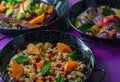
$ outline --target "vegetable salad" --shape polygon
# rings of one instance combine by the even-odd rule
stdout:
[[[25,23],[27,28],[27,23],[28,24],[30,24],[28,27],[31,27],[29,26],[32,25],[42,25],[49,22],[49,21],[53,19],[51,18],[54,18],[55,12],[53,6],[42,2],[41,3],[39,2],[34,2],[34,0],[8,0],[6,1],[2,0],[0,4],[0,15],[4,18],[0,18],[2,19],[5,20],[3,19],[11,18],[10,20],[13,20],[9,22],[11,22],[18,24],[24,25]],[[15,19],[20,20],[20,24],[18,20],[17,22]],[[9,21],[9,19],[7,20]],[[22,20],[24,21],[21,21]]]
[[[78,58],[77,51],[73,51],[68,45],[60,42],[58,42],[54,48],[51,43],[47,42],[45,43],[37,43],[39,44],[30,43],[28,44],[26,50],[22,51],[18,51],[17,53],[17,57],[12,58],[8,68],[7,67],[9,76],[10,74],[11,79],[15,81],[16,82],[66,82],[64,81],[71,82],[83,82],[86,78],[85,70],[86,68],[86,63],[81,61],[78,62],[77,59]]]
[[[112,39],[115,38],[120,38],[120,9],[116,9],[105,6],[102,6],[97,8],[91,7],[89,7],[82,13],[76,18],[75,24],[76,28],[77,28],[84,33],[88,34],[88,35],[97,37],[102,38]]]

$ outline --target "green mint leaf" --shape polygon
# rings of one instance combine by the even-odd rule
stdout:
[[[114,11],[111,10],[107,8],[102,8],[102,10],[103,14],[107,16],[112,15],[116,14],[114,12]]]
[[[32,10],[26,10],[25,13],[32,13]]]
[[[43,65],[41,72],[43,76],[44,75],[48,72],[48,71],[50,67],[50,62],[49,61],[45,61],[44,67]]]
[[[36,5],[33,3],[30,4],[31,9],[37,9]]]
[[[29,62],[30,59],[24,56],[19,56],[21,57],[18,57],[15,59],[17,63],[20,63]]]
[[[77,51],[72,51],[70,54],[70,58],[75,61],[79,60],[78,59]]]
[[[88,31],[89,31],[89,29],[94,25],[90,24],[84,24],[82,25],[78,28],[78,29],[84,33]]]
[[[120,30],[120,26],[116,25],[113,25],[113,28],[116,30]]]
[[[63,82],[62,79],[63,78],[59,75],[57,79],[57,82]]]
[[[18,3],[23,1],[21,0],[8,0],[8,2],[13,3],[13,2]]]

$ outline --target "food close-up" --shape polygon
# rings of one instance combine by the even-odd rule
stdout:
[[[37,28],[43,26],[47,24],[52,20],[53,20],[53,17],[54,19],[56,15],[53,5],[48,4],[44,2],[40,2],[36,1],[36,2],[33,0],[10,0],[4,1],[5,0],[1,1],[0,6],[0,28],[4,28],[3,27],[6,29],[18,29],[33,28]],[[23,27],[20,27],[21,26]]]
[[[120,59],[120,0],[0,0],[0,82],[120,82],[120,76],[119,78],[120,70],[120,63],[119,65]]]
[[[88,35],[97,37],[102,38],[112,39],[115,38],[120,38],[120,10],[118,9],[113,8],[106,6],[101,6],[96,8],[94,7],[89,7],[76,18],[75,24],[76,28],[77,28],[84,33],[88,34]]]
[[[60,42],[56,43],[56,45],[54,48],[53,45],[51,43],[47,42],[45,44],[41,43],[36,44],[30,43],[28,44],[26,49],[24,51],[20,51],[12,58],[8,68],[7,67],[9,75],[10,73],[10,77],[13,81],[18,82],[16,81],[23,82],[66,82],[64,81],[73,82],[73,81],[80,82],[84,82],[82,81],[86,79],[85,69],[86,71],[86,66],[85,62],[81,61],[78,61],[77,55],[77,51],[73,51],[69,46],[65,44]]]

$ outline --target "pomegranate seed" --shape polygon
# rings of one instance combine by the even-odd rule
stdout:
[[[16,78],[15,82],[19,82],[18,78],[17,80]]]
[[[60,71],[64,71],[64,67],[62,67],[61,66]]]
[[[37,65],[35,64],[33,64],[35,70],[36,68],[37,70]]]
[[[49,54],[47,57],[49,59],[53,56]]]
[[[46,80],[45,76],[42,76],[41,80],[42,79],[44,82]]]
[[[52,54],[53,51],[50,51],[49,54]]]
[[[62,60],[62,57],[59,57],[58,60]]]
[[[52,52],[51,55],[54,56],[57,54],[54,52]]]
[[[33,80],[33,82],[37,82],[35,81],[39,79],[37,78],[36,76]]]
[[[53,79],[56,80],[57,80],[57,78]]]
[[[60,68],[61,66],[61,64],[56,64],[56,67]]]
[[[48,80],[50,82],[53,80],[51,79],[53,78],[49,77]]]
[[[64,62],[65,60],[63,57],[61,61]]]

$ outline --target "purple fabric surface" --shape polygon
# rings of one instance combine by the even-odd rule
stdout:
[[[104,82],[120,82],[120,76],[119,78],[120,70],[120,43],[115,43],[107,45],[107,44],[100,45],[94,44],[86,43],[92,50],[94,52],[96,60],[97,65],[98,65],[104,69],[106,73],[106,75],[103,81]],[[1,41],[0,42],[0,49],[2,49],[4,47],[6,43],[8,43],[10,39],[8,38],[5,39]],[[78,1],[81,1],[79,0],[68,0],[69,7],[74,4]],[[71,33],[77,37],[78,37],[79,39],[80,35],[77,31],[73,30],[69,33]],[[2,82],[1,78],[0,77],[0,82]]]

